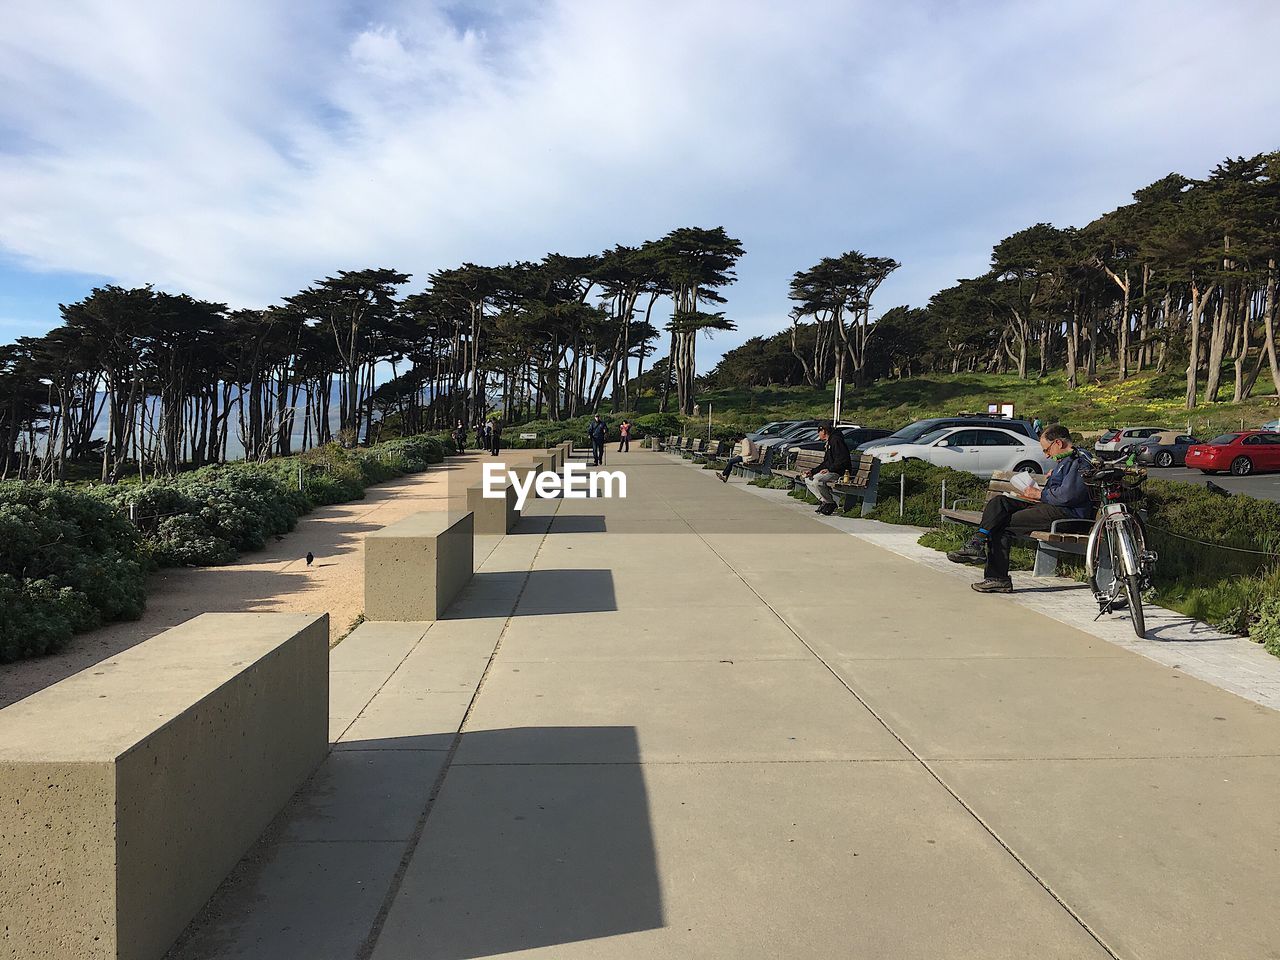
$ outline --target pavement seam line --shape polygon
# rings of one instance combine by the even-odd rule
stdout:
[[[530,560],[519,592],[511,603],[511,611],[506,618],[496,642],[452,740],[432,787],[375,918],[365,939],[356,953],[356,960],[370,960],[379,940],[413,858],[424,834],[427,823],[452,765],[466,726],[508,631],[541,551],[559,510],[559,501],[554,511],[546,516],[547,526],[540,536],[538,546]]]
[[[894,728],[835,671],[829,662],[803,638],[745,578],[736,567],[682,516],[692,533],[698,537],[739,579],[828,671],[926,771],[1038,885],[1114,960],[1120,960],[1120,956],[1034,869],[947,783],[925,758],[916,752]]]

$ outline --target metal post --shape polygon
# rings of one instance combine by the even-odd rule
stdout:
[[[945,510],[946,508],[946,479],[944,478],[941,483],[941,508]]]
[[[899,516],[903,517],[905,513],[905,473],[900,475],[900,509]]]
[[[298,491],[303,493],[305,489],[304,484],[304,470],[303,466],[299,465],[298,470]]]
[[[710,443],[712,430],[712,402],[709,398],[708,403],[708,430],[707,435],[708,443]]]
[[[843,386],[842,368],[836,375],[833,409],[833,423],[839,424],[842,416]]]
[[[128,506],[129,518],[130,522],[136,524],[136,502],[131,501]]]

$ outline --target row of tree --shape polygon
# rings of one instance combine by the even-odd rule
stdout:
[[[243,454],[257,460],[340,439],[350,443],[368,439],[393,413],[406,431],[419,432],[496,414],[509,422],[541,417],[565,418],[596,409],[608,395],[615,410],[630,403],[633,383],[666,330],[669,358],[662,366],[661,406],[692,411],[698,334],[733,328],[722,312],[714,311],[744,249],[722,229],[680,228],[659,239],[577,258],[553,253],[540,260],[493,267],[470,264],[434,272],[423,291],[400,295],[411,276],[387,268],[341,271],[265,309],[245,311],[151,288],[98,287],[80,302],[61,306],[62,324],[44,337],[28,337],[0,350],[0,477],[62,478],[70,461],[97,460],[103,481],[114,482],[130,469],[146,477]]]
[[[1200,181],[1175,173],[1135,192],[1132,201],[1081,228],[1034,224],[995,245],[988,272],[937,292],[924,308],[895,307],[870,323],[870,296],[897,263],[852,252],[795,274],[791,286],[793,328],[772,338],[756,338],[726,355],[712,377],[725,385],[776,382],[822,386],[838,375],[858,385],[876,377],[905,377],[924,372],[1015,371],[1022,378],[1063,369],[1071,386],[1097,377],[1104,363],[1121,379],[1153,367],[1161,371],[1186,370],[1186,407],[1224,399],[1224,369],[1232,380],[1231,400],[1247,399],[1265,369],[1280,392],[1280,363],[1277,358],[1277,260],[1280,256],[1280,152],[1226,160]]]

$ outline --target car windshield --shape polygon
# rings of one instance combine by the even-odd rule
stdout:
[[[948,435],[955,428],[943,428],[935,429],[920,436],[912,442],[923,445],[931,444]]]
[[[936,432],[940,429],[935,422],[927,421],[911,424],[893,433],[888,439],[900,442],[920,442],[922,437],[930,433]]]
[[[1236,441],[1240,435],[1236,434],[1228,434],[1218,436],[1209,441],[1209,445],[1222,446],[1230,445]]]

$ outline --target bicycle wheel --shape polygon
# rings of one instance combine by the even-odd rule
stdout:
[[[1100,604],[1115,597],[1117,577],[1113,558],[1115,554],[1111,544],[1112,533],[1100,516],[1092,528],[1086,549],[1086,569],[1090,588]]]
[[[1136,634],[1140,639],[1145,639],[1145,620],[1142,602],[1140,577],[1136,574],[1128,574],[1125,578],[1125,584],[1133,626]]]

